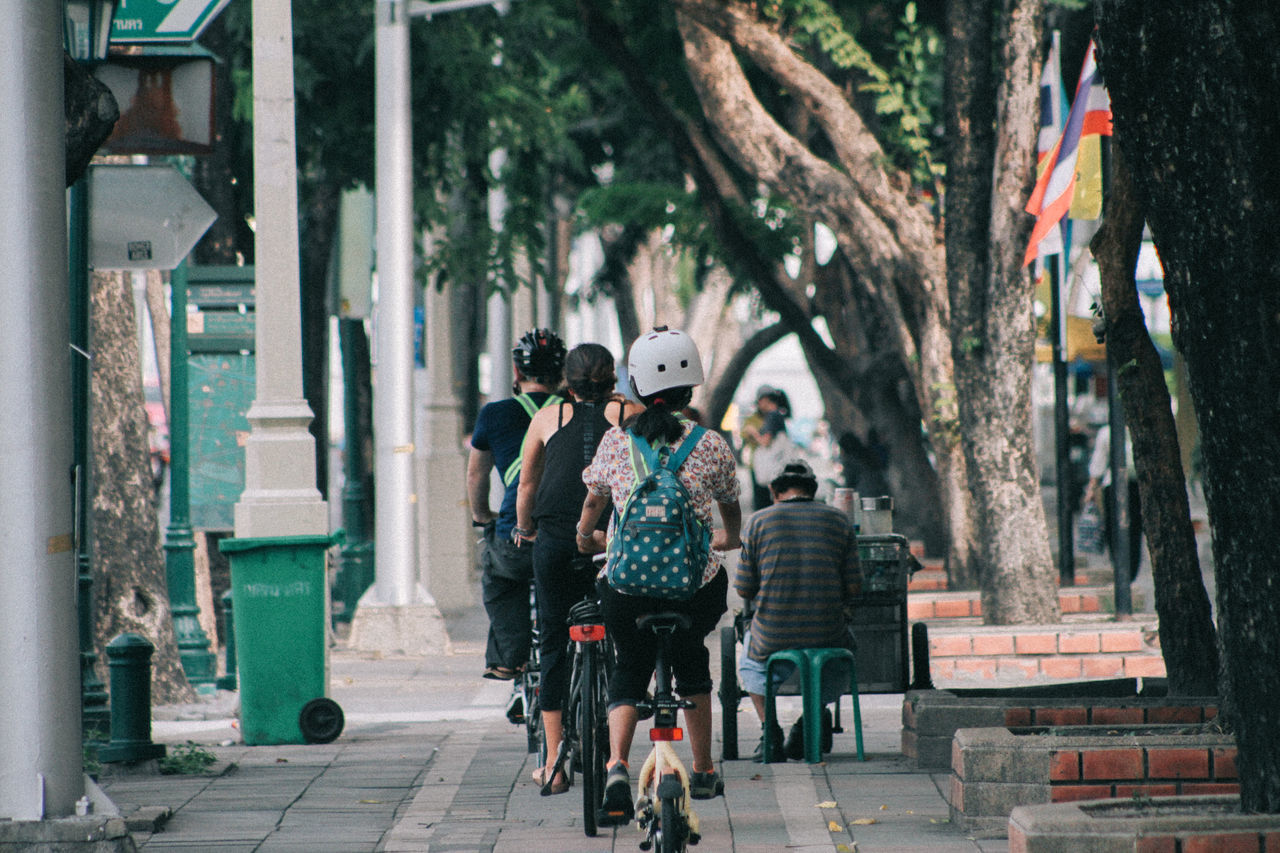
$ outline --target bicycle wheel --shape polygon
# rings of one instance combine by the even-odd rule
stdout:
[[[600,650],[595,643],[584,648],[581,660],[577,725],[580,745],[583,800],[584,832],[589,837],[595,837],[597,830],[597,813],[603,803],[607,741],[607,723],[605,715],[603,684],[604,675]]]
[[[679,827],[680,820],[678,807],[674,797],[666,797],[661,800],[661,822],[659,828],[660,853],[678,853],[683,850],[684,846],[681,842]]]
[[[526,671],[523,676],[524,690],[524,699],[526,711],[525,721],[527,740],[527,751],[531,753],[539,753],[540,760],[544,762],[541,714],[539,695],[539,673]]]

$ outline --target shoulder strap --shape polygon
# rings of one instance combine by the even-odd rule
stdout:
[[[512,398],[517,401],[531,418],[540,409],[563,402],[563,398],[551,393],[540,406],[534,402],[529,394],[521,393]],[[504,486],[509,487],[514,483],[520,472],[523,460],[524,444],[522,439],[521,450],[517,456],[502,474],[502,479]],[[527,440],[527,428],[525,437]]]
[[[531,419],[540,407],[534,402],[531,396],[527,393],[522,392],[512,398],[521,406]]]
[[[695,425],[689,434],[679,447],[670,455],[665,466],[672,471],[677,471],[694,449],[696,445],[706,431],[704,427]]]
[[[627,434],[630,440],[630,456],[635,475],[635,480],[637,483],[660,465],[659,454],[646,439],[632,431],[628,429]]]

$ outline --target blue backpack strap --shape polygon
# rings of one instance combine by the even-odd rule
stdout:
[[[703,426],[695,425],[680,447],[673,452],[667,461],[666,466],[670,471],[677,471],[691,453],[706,430]]]
[[[646,439],[632,431],[628,429],[627,434],[630,439],[631,449],[631,460],[637,483],[661,464],[659,454],[649,443]]]

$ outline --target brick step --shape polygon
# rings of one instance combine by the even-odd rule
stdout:
[[[907,607],[909,620],[918,621],[978,617],[982,616],[980,594],[977,590],[953,592],[921,589],[917,590],[910,586]],[[1114,597],[1112,589],[1106,586],[1088,587],[1077,586],[1058,590],[1060,610],[1065,615],[1101,613],[1110,610]]]
[[[918,592],[948,591],[948,581],[944,561],[939,558],[919,558],[923,568],[911,576],[908,586],[908,592]],[[1111,568],[1079,566],[1075,571],[1073,585],[1067,589],[1099,587],[1110,588],[1113,584],[1113,577]],[[971,593],[972,591],[958,590],[957,593]]]
[[[1052,625],[1020,626],[985,626],[974,623],[929,623],[930,670],[935,682],[1017,680],[1065,680],[1131,677],[1160,677],[1166,674],[1154,621],[1114,622],[1071,622]]]

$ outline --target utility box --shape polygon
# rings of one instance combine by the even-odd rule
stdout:
[[[857,642],[856,663],[860,693],[903,693],[909,688],[909,662],[907,620],[907,588],[910,576],[918,566],[903,535],[889,533],[857,536],[863,584],[852,611],[852,628]]]
[[[241,712],[241,732],[246,745],[331,742],[343,730],[342,710],[327,697],[329,600],[326,555],[329,548],[341,540],[341,534],[317,536],[258,537],[221,540],[220,549],[229,555]]]

